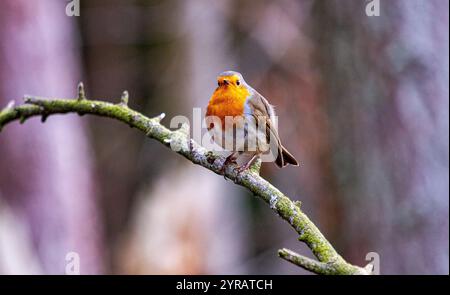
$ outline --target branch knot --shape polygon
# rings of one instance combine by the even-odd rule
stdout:
[[[79,82],[77,89],[78,93],[77,99],[79,100],[79,101],[87,99],[86,98],[86,96],[83,82]]]

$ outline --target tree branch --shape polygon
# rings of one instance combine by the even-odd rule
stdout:
[[[278,255],[282,258],[294,264],[314,273],[319,274],[325,275],[342,274],[367,274],[371,273],[364,269],[359,269],[355,272],[351,269],[346,269],[346,266],[339,263],[335,263],[331,262],[326,263],[322,262],[303,256],[285,248],[278,250]]]
[[[288,249],[284,248],[278,251],[279,256],[284,259],[288,261],[309,271],[319,274],[329,274],[329,269],[326,263],[323,263],[301,255],[294,252]]]
[[[160,121],[164,118],[164,113],[154,118],[149,118],[140,113],[128,108],[128,93],[124,92],[119,104],[86,99],[83,85],[80,83],[78,87],[78,97],[74,99],[48,99],[30,96],[25,97],[25,104],[17,106],[10,102],[5,109],[0,111],[0,133],[3,126],[18,119],[23,124],[29,117],[40,116],[43,123],[48,116],[55,114],[76,113],[80,115],[89,114],[111,118],[118,120],[145,133],[149,137],[155,139],[192,162],[202,166],[216,173],[225,176],[237,184],[246,188],[269,205],[272,210],[291,225],[299,235],[298,239],[306,244],[319,261],[300,256],[289,250],[283,249],[278,252],[281,257],[317,274],[369,274],[367,269],[347,263],[335,250],[318,229],[302,211],[299,202],[293,202],[276,188],[259,175],[259,165],[241,173],[236,172],[233,165],[229,165],[223,174],[221,170],[225,158],[205,149],[190,138],[189,133],[189,126],[183,124],[180,129],[173,131],[161,125]]]

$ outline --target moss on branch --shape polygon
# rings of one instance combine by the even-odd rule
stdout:
[[[290,225],[299,235],[299,240],[305,243],[312,251],[318,261],[301,256],[287,249],[279,250],[279,256],[293,263],[317,274],[369,274],[366,268],[359,267],[348,263],[340,256],[319,230],[302,211],[298,201],[294,202],[258,174],[259,166],[240,173],[236,172],[234,165],[229,165],[223,173],[221,169],[225,158],[205,149],[190,138],[188,126],[184,125],[179,129],[172,131],[160,124],[165,115],[163,114],[153,118],[149,118],[140,113],[128,108],[128,93],[124,92],[118,104],[86,99],[83,85],[80,83],[78,87],[78,97],[74,99],[48,99],[37,97],[27,96],[23,105],[15,106],[11,103],[4,109],[0,111],[0,129],[10,122],[17,120],[23,123],[30,117],[41,116],[43,123],[49,115],[57,114],[76,113],[80,115],[89,114],[115,119],[141,131],[149,137],[155,139],[192,162],[202,166],[218,174],[225,176],[237,184],[246,188],[269,205],[271,209]]]

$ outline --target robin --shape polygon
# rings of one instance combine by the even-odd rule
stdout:
[[[240,73],[233,71],[225,71],[220,74],[217,79],[218,86],[212,95],[209,101],[206,113],[207,128],[213,138],[214,142],[226,150],[232,152],[226,159],[223,165],[222,171],[229,163],[235,163],[238,156],[242,154],[250,155],[250,159],[243,165],[237,168],[240,173],[249,168],[255,159],[268,152],[275,153],[273,158],[277,166],[281,168],[289,164],[298,166],[298,162],[290,152],[282,145],[274,122],[276,122],[274,109],[263,96],[247,84]],[[250,146],[249,142],[251,138],[256,139],[256,146]],[[245,140],[239,140],[238,133],[243,136]],[[231,125],[229,118],[232,118]]]

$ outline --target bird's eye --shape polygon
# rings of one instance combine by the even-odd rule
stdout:
[[[240,86],[238,85],[240,85],[240,81],[238,80],[236,80],[236,85]]]
[[[219,81],[217,82],[218,86],[221,86],[221,82]]]

